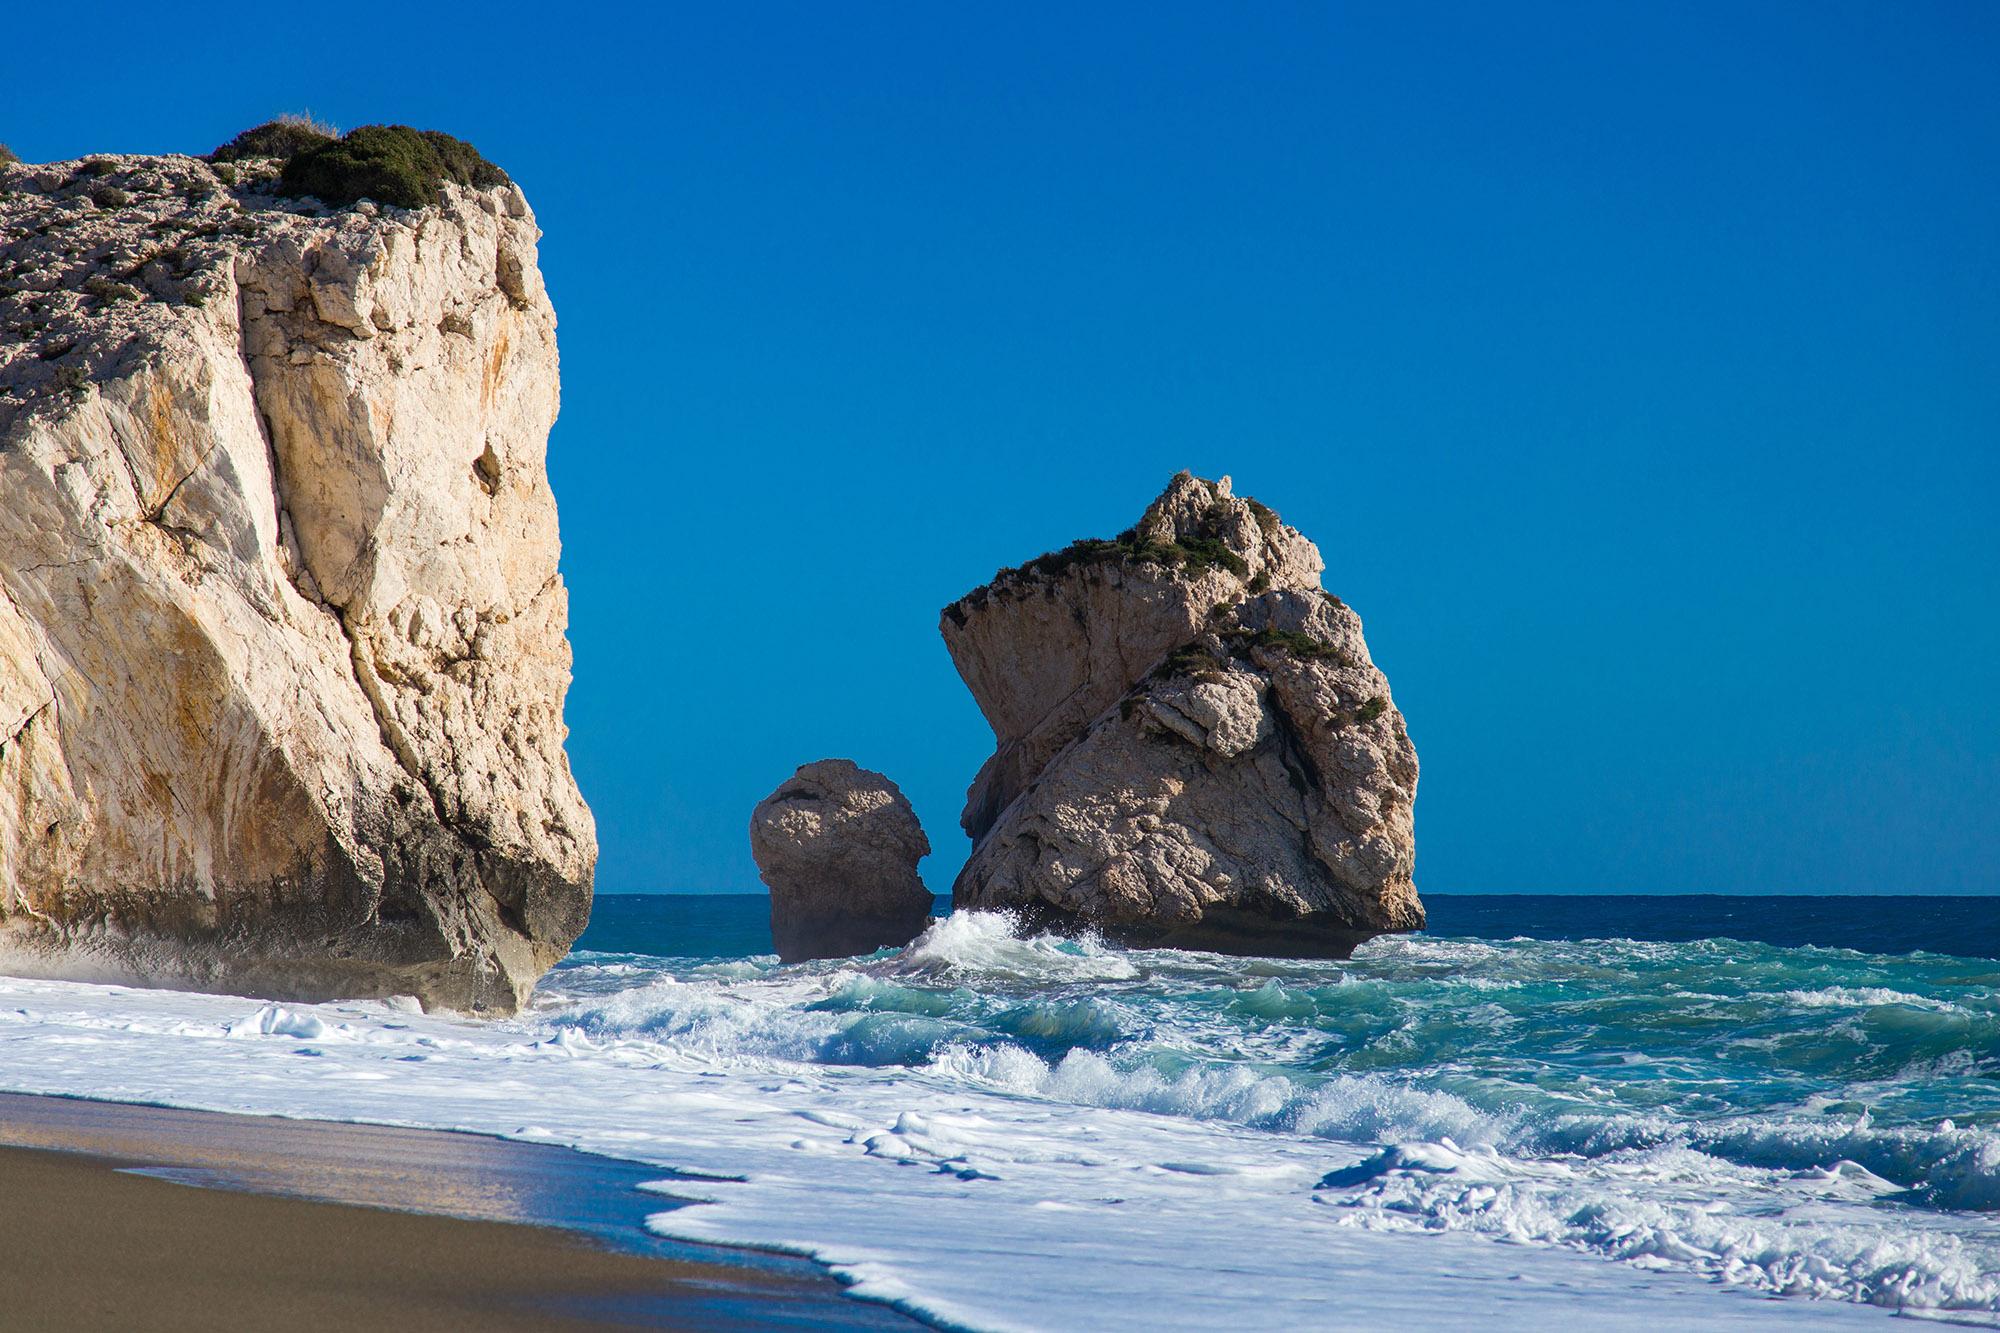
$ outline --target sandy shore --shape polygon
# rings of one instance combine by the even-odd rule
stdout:
[[[664,1243],[645,1236],[637,1222],[671,1203],[634,1187],[670,1173],[587,1155],[466,1135],[222,1115],[0,1094],[0,1285],[8,1329],[481,1329],[917,1327],[894,1312],[845,1298],[835,1281],[804,1262]]]

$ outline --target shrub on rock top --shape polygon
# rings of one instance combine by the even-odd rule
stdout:
[[[266,158],[289,159],[302,152],[338,140],[337,128],[299,115],[284,115],[239,134],[227,143],[216,148],[209,156],[211,163],[227,163],[247,158]]]
[[[441,205],[445,180],[482,190],[509,183],[510,178],[468,143],[441,132],[396,125],[372,125],[355,128],[340,139],[321,143],[301,151],[286,162],[279,189],[286,195],[315,197],[330,207],[345,207],[363,199],[408,208]]]

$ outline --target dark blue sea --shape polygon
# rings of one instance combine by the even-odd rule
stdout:
[[[1485,939],[1687,941],[1714,939],[1894,955],[1919,951],[1966,957],[2000,958],[2000,897],[1956,896],[1538,895],[1425,894],[1432,937]],[[772,949],[766,895],[601,894],[578,949],[695,957],[738,957],[768,953]],[[950,899],[939,897],[937,915],[949,914]]]

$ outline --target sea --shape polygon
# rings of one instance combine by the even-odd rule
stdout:
[[[658,1170],[648,1229],[671,1240],[809,1256],[828,1266],[854,1294],[950,1329],[1451,1327],[1544,1328],[1558,1317],[1607,1328],[1879,1327],[1892,1316],[2000,1329],[2000,898],[1427,895],[1428,931],[1371,940],[1346,961],[1274,960],[1148,949],[1034,933],[1003,914],[947,912],[906,949],[785,967],[772,956],[763,896],[600,895],[589,930],[519,1017],[483,1021],[421,1013],[411,1001],[302,1005],[77,983],[0,979],[0,1086],[6,1090],[494,1134],[628,1159]]]

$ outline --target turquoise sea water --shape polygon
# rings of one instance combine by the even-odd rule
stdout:
[[[1984,1313],[2000,1310],[2000,946],[1992,899],[1433,898],[1429,933],[1373,940],[1345,962],[1246,959],[1027,936],[994,918],[967,918],[925,946],[868,960],[781,968],[769,957],[764,898],[605,898],[577,954],[548,980],[568,1023],[596,1035],[633,1035],[825,1065],[888,1068],[1094,1106],[1157,1112],[1363,1146],[1367,1160],[1326,1173],[1316,1197],[1357,1225],[1386,1230],[1468,1231],[1693,1270],[1767,1291]]]
[[[478,1021],[385,1001],[288,1007],[237,997],[0,978],[0,1071],[13,1089],[208,1109],[476,1131],[625,1157],[656,1170],[664,1208],[645,1223],[658,1236],[806,1254],[830,1266],[859,1295],[956,1328],[1459,1326],[1540,1328],[1567,1316],[1595,1328],[1862,1326],[1890,1310],[2000,1329],[2000,966],[1989,899],[1432,898],[1430,932],[1369,940],[1347,961],[1272,960],[1119,946],[1037,933],[1001,914],[949,914],[903,949],[783,967],[770,955],[765,898],[603,898],[591,930],[518,1016]]]

